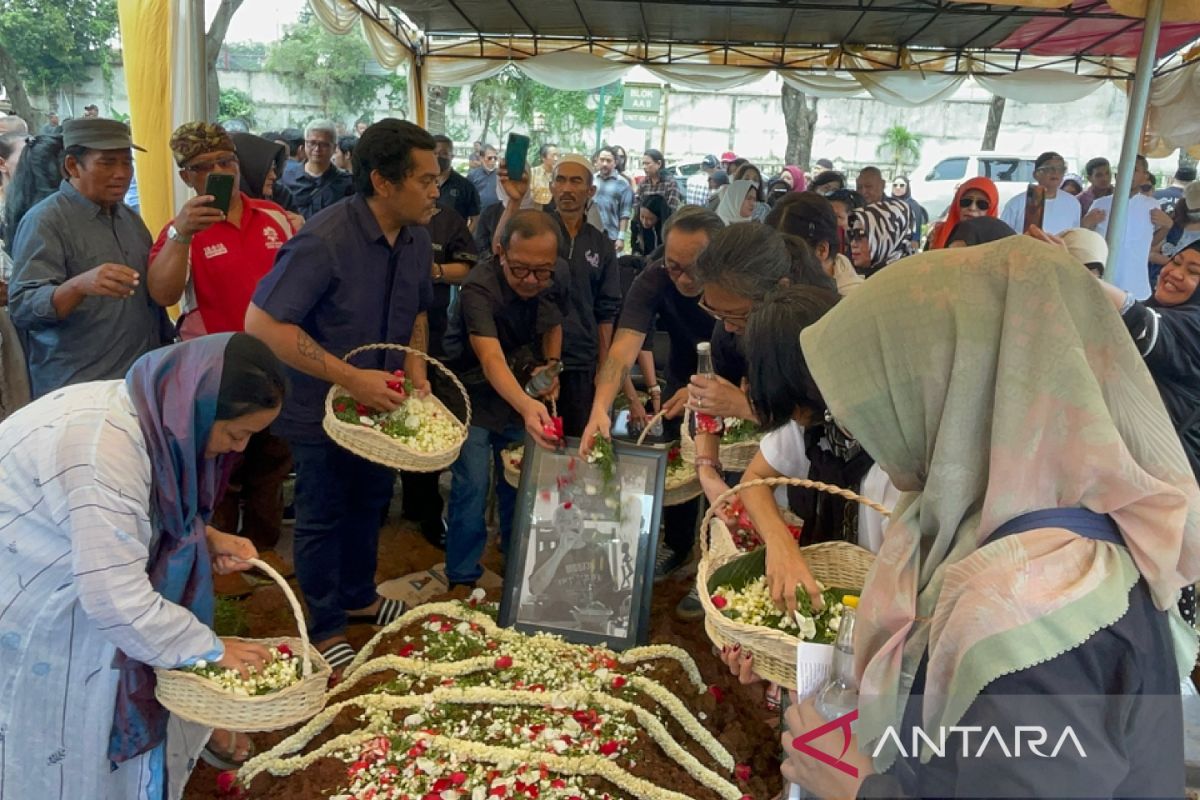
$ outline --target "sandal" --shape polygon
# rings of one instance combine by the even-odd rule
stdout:
[[[343,641],[331,645],[319,652],[335,674],[337,674],[351,663],[352,663],[358,653],[348,643]]]
[[[401,616],[405,609],[405,604],[401,601],[388,598],[381,598],[381,602],[377,611],[373,613],[357,614],[347,614],[347,624],[368,624],[383,627],[387,626]]]
[[[221,771],[238,770],[256,753],[256,748],[252,739],[247,738],[248,747],[246,749],[244,759],[237,759],[237,732],[230,732],[233,737],[233,749],[228,751],[219,750],[215,747],[211,738],[200,753],[200,759],[211,766]]]

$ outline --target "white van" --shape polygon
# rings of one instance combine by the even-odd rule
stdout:
[[[1034,163],[1037,155],[1004,154],[988,151],[982,151],[968,154],[945,156],[937,160],[932,167],[917,169],[911,181],[912,196],[925,207],[932,220],[939,219],[952,200],[958,187],[968,179],[979,176],[990,178],[997,185],[1001,208],[1012,197],[1025,191],[1034,178]]]

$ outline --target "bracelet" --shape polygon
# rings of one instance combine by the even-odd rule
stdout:
[[[653,396],[657,396],[662,394],[662,388],[656,385],[651,387],[647,390],[648,394]]]
[[[724,472],[722,464],[718,460],[708,457],[700,456],[694,459],[694,466],[698,469],[705,466],[713,468],[716,472],[720,473]]]

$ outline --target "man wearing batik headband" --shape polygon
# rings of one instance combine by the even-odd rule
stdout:
[[[195,121],[178,127],[169,143],[182,179],[197,195],[183,203],[174,219],[164,226],[151,250],[147,284],[151,297],[164,307],[181,304],[180,337],[188,339],[207,334],[243,331],[246,311],[258,282],[272,268],[277,251],[304,221],[297,215],[290,215],[273,202],[253,198],[235,189],[231,194],[227,215],[213,206],[214,197],[204,191],[210,174],[232,175],[234,188],[239,184],[239,164],[234,142],[221,125]],[[219,529],[249,537],[260,551],[272,550],[280,536],[282,520],[282,483],[292,465],[286,442],[264,430],[251,438],[212,523]]]

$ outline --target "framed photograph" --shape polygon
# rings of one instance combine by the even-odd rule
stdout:
[[[562,452],[545,451],[527,437],[514,516],[499,622],[527,633],[543,631],[558,634],[574,643],[603,644],[617,651],[647,643],[654,563],[658,544],[667,455],[665,450],[614,442],[612,464],[594,464],[578,457],[579,440],[569,440]]]

